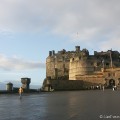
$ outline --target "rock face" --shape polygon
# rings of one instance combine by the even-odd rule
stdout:
[[[74,84],[76,84],[77,83],[73,82],[72,85],[68,83],[72,80],[72,81],[82,81],[85,83],[84,85],[81,83],[83,87],[80,86],[80,88],[87,88],[91,87],[91,85],[97,85],[101,86],[110,87],[116,86],[119,87],[120,75],[120,53],[117,51],[115,51],[109,50],[105,52],[101,51],[101,52],[94,51],[94,55],[89,55],[89,51],[86,49],[80,50],[80,46],[76,46],[75,49],[76,47],[75,51],[67,51],[64,49],[55,53],[55,51],[49,51],[49,55],[46,59],[46,76],[43,87],[44,89],[44,86],[52,86],[53,88],[57,88],[55,87],[59,85],[58,84],[54,85],[53,86],[54,82],[51,80],[56,80],[56,81],[60,80],[64,80],[67,81],[63,84],[69,84],[63,87],[65,87],[70,88],[68,89],[73,88]],[[49,85],[47,84],[48,80],[50,84]],[[59,81],[59,84],[61,84],[62,85],[62,81],[61,83]],[[46,81],[47,79],[47,83]]]

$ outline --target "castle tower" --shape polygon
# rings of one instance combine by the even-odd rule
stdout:
[[[52,51],[49,51],[49,55],[51,58],[52,54]]]
[[[94,67],[91,63],[94,61],[92,60],[84,60],[84,57],[82,60],[78,57],[75,57],[70,59],[69,74],[69,80],[77,80],[77,78],[76,77],[80,75],[83,76],[93,74],[94,70]]]
[[[13,84],[10,82],[6,84],[6,90],[8,91],[12,91],[13,89]]]
[[[80,46],[75,46],[76,50],[76,52],[80,52]]]
[[[22,88],[29,90],[30,86],[29,88],[29,85],[31,81],[31,79],[29,78],[21,78]]]

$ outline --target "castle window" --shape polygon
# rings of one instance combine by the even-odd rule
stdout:
[[[109,66],[109,63],[106,63],[106,66]]]
[[[113,73],[113,76],[115,76],[115,73]]]
[[[98,62],[97,65],[98,66],[101,64]]]
[[[108,73],[108,77],[112,76],[110,75],[112,74]]]

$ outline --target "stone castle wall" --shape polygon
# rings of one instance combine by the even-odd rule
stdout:
[[[67,52],[64,50],[60,51],[58,53],[50,54],[49,55],[46,60],[46,78],[48,77],[52,79],[60,79],[64,77],[66,78],[67,77],[68,79],[69,73],[69,62],[71,57],[73,56],[74,52],[69,52],[69,51]],[[50,53],[52,52],[51,50]]]
[[[80,90],[91,89],[91,86],[95,85],[93,86],[98,86],[99,84],[94,83],[94,84],[90,82],[81,80],[75,80],[77,81],[73,80],[45,80],[44,82],[43,89],[44,87],[44,91],[55,91],[70,90]]]
[[[46,80],[47,80],[51,83],[47,86],[51,86],[55,89],[78,89],[77,84],[79,84],[79,89],[87,87],[93,85],[103,85],[110,86],[114,85],[119,86],[120,82],[120,53],[117,51],[108,50],[107,52],[102,52],[104,51],[99,52],[95,51],[94,54],[95,55],[89,55],[89,51],[86,49],[80,50],[80,46],[76,46],[76,50],[74,51],[67,51],[63,49],[62,51],[58,51],[58,53],[55,53],[55,51],[51,51],[50,50],[49,55],[46,60]],[[46,85],[48,84],[45,81]]]
[[[93,74],[94,70],[94,67],[92,63],[94,61],[86,60],[81,60],[78,58],[73,58],[75,59],[71,58],[70,60],[69,73],[69,80],[76,80],[76,75],[82,75],[80,76]]]

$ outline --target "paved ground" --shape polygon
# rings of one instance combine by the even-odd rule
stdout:
[[[47,93],[33,94],[24,94],[21,100],[19,98],[18,94],[10,95],[0,95],[0,120],[91,120],[108,119],[107,116],[110,119],[120,119],[120,91],[114,91],[110,90],[102,91],[96,90],[98,91],[80,91],[60,92]]]

